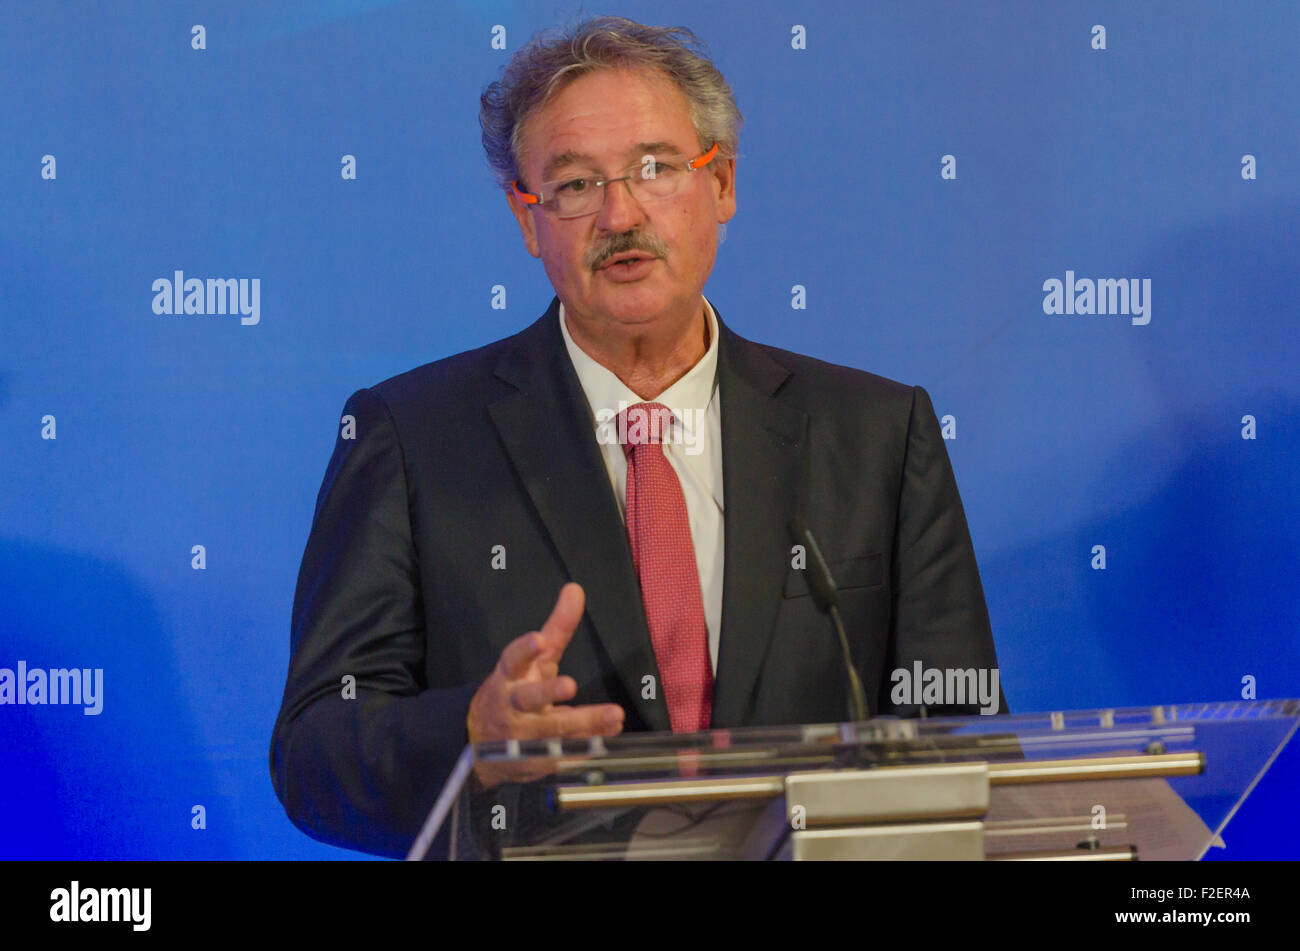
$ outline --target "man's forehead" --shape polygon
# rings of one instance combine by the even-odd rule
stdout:
[[[524,127],[524,151],[541,160],[544,179],[568,164],[595,167],[597,163],[611,162],[622,169],[647,154],[696,155],[697,140],[686,98],[672,78],[652,69],[614,67],[581,75],[556,92],[541,109],[528,118]],[[619,132],[625,133],[624,142],[618,140]]]

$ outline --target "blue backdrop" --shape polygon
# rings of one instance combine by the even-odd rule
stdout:
[[[706,293],[741,335],[927,387],[949,425],[949,443],[983,576],[1008,700],[1015,711],[1238,699],[1249,676],[1260,698],[1299,696],[1300,386],[1296,320],[1300,267],[1300,3],[960,3],[658,2],[587,11],[567,2],[60,3],[10,1],[0,8],[0,666],[103,668],[102,713],[64,706],[0,706],[0,857],[352,857],[306,838],[287,821],[270,785],[266,751],[286,672],[291,597],[318,490],[347,395],[405,369],[507,336],[539,317],[553,293],[490,177],[479,142],[478,94],[536,29],[599,12],[692,27],[709,45],[745,116],[738,167],[738,204]],[[1225,834],[1227,857],[1300,857],[1294,807],[1300,752],[1290,748]],[[158,315],[154,282],[176,273],[246,281],[245,314]],[[1052,313],[1051,284],[1069,277],[1139,291],[1121,315]]]

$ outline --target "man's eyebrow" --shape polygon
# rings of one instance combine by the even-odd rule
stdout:
[[[551,157],[546,163],[543,169],[543,181],[549,181],[561,169],[569,166],[586,164],[590,167],[594,160],[592,155],[570,150]],[[684,154],[674,144],[664,141],[641,142],[628,149],[626,154],[635,161],[636,157],[647,154],[680,156]]]

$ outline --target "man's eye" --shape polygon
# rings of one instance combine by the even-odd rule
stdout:
[[[677,166],[667,162],[658,161],[649,163],[643,166],[644,171],[643,174],[648,178],[661,176],[672,173],[678,170]]]
[[[583,178],[568,181],[559,185],[556,190],[557,194],[563,193],[574,194],[580,194],[584,192],[588,184],[588,179]]]

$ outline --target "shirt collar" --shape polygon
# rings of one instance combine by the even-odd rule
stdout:
[[[716,390],[716,373],[718,358],[718,325],[712,306],[704,298],[704,306],[710,334],[709,346],[705,354],[690,370],[653,400],[673,410],[692,437],[706,438],[703,429],[706,411]],[[560,302],[559,319],[565,345],[593,414],[593,425],[599,427],[610,411],[617,413],[622,407],[646,401],[641,399],[612,372],[583,351],[573,340],[567,328],[564,304]]]

